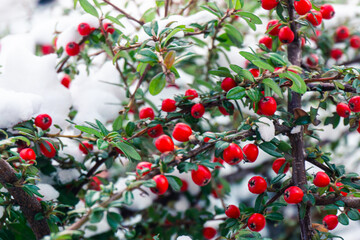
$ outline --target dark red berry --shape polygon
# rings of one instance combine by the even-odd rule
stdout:
[[[93,145],[86,141],[83,141],[83,142],[79,144],[79,148],[84,154],[88,154],[90,150],[91,152],[93,149]]]
[[[229,77],[227,77],[222,81],[221,86],[221,88],[226,92],[227,92],[231,89],[235,87],[237,85],[235,80]]]
[[[308,14],[307,12],[306,18],[313,26],[317,26],[321,24],[322,22],[322,16],[320,12],[313,10],[311,10]]]
[[[180,189],[180,192],[184,192],[187,191],[188,187],[188,185],[187,181],[186,181],[182,179],[181,178],[182,185]]]
[[[222,166],[224,162],[224,160],[220,158],[214,157],[213,160],[213,162],[217,162],[221,164]],[[222,168],[219,166],[214,167],[217,169]]]
[[[295,186],[290,186],[292,187],[287,188],[284,193],[284,199],[287,203],[292,204],[296,204],[301,202],[303,198],[304,194],[304,193],[299,187]]]
[[[150,188],[151,191],[156,194],[160,195],[164,194],[167,190],[169,185],[168,182],[167,178],[163,175],[157,175],[152,178],[155,182],[156,183],[156,187]]]
[[[240,211],[238,207],[234,205],[229,205],[226,209],[225,213],[227,216],[227,217],[236,219],[240,217]]]
[[[255,77],[259,77],[260,73],[259,69],[253,68],[248,70],[250,71],[250,72],[253,76],[253,77],[257,78]]]
[[[291,43],[292,41],[293,43],[294,38],[294,34],[292,30],[288,27],[286,26],[282,28],[281,28],[279,32],[279,39],[282,43],[287,44]]]
[[[153,109],[149,107],[144,107],[146,108],[142,108],[139,113],[139,118],[142,119],[151,118],[149,119],[153,120],[155,116]]]
[[[162,153],[175,150],[174,149],[174,145],[173,141],[170,137],[166,135],[163,135],[156,139],[155,143],[155,147]]]
[[[147,130],[148,135],[152,138],[156,138],[163,134],[163,128],[161,124],[157,124],[157,125]]]
[[[186,89],[185,95],[187,98],[187,99],[191,100],[197,98],[198,96],[198,94],[196,90],[194,89],[188,89],[187,91]]]
[[[297,0],[299,1],[294,1],[294,7],[296,12],[300,15],[304,15],[309,12],[312,8],[312,5],[310,1],[308,0]]]
[[[256,194],[260,194],[266,191],[267,187],[267,185],[266,181],[263,177],[259,176],[253,176],[248,182],[248,188],[251,193]]]
[[[223,160],[226,162],[230,165],[234,165],[240,162],[243,158],[243,154],[241,149],[237,144],[233,143],[231,143],[223,152]]]
[[[338,181],[335,185],[339,188],[340,191],[343,187],[344,188],[343,184],[339,182]],[[340,194],[346,197],[348,193],[344,191],[341,191]],[[329,189],[330,192],[334,192],[334,190],[331,186]]]
[[[264,37],[259,40],[259,45],[264,44],[270,51],[272,48],[272,38],[267,36]]]
[[[346,118],[348,118],[350,115],[351,111],[348,105],[344,103],[338,103],[336,109],[337,114],[341,117]]]
[[[341,49],[335,48],[337,49],[332,49],[330,53],[331,57],[336,60],[338,60],[342,57],[343,53]]]
[[[323,225],[329,230],[333,230],[338,224],[338,217],[335,215],[326,215],[323,219]]]
[[[166,112],[174,112],[176,109],[176,101],[172,99],[167,98],[169,99],[164,99],[162,103],[162,107],[161,109]]]
[[[107,33],[112,34],[115,32],[115,29],[111,23],[107,23],[103,24],[104,29]]]
[[[335,37],[337,41],[342,41],[348,38],[350,35],[349,29],[345,26],[341,26],[336,29],[336,33]]]
[[[203,237],[208,240],[212,239],[217,233],[216,229],[212,227],[204,227],[202,233],[203,233]]]
[[[177,141],[184,142],[189,141],[189,138],[192,133],[192,131],[191,127],[186,124],[182,123],[177,123],[179,124],[176,124],[172,134],[173,138],[177,140]]]
[[[308,66],[313,68],[318,66],[319,62],[319,59],[317,55],[312,53],[313,54],[310,54],[307,58],[306,62]]]
[[[332,5],[328,4],[325,4],[321,6],[320,11],[322,15],[323,20],[324,19],[328,19],[326,20],[333,18],[334,14],[335,16],[335,11]]]
[[[272,168],[274,172],[278,174],[280,170],[285,163],[286,162],[285,158],[280,158],[276,159],[273,163]],[[285,167],[283,169],[283,173],[285,173],[289,170],[290,164],[288,163],[286,163]]]
[[[356,49],[360,48],[360,36],[354,35],[356,36],[352,36],[350,39],[350,45],[351,47]]]
[[[229,103],[230,112],[229,112],[222,106],[218,106],[219,111],[224,115],[227,116],[233,113],[234,109],[234,105],[231,103]]]
[[[253,231],[259,232],[260,231],[265,227],[266,223],[265,217],[261,214],[257,213],[253,213],[248,220],[247,225],[250,230]]]
[[[80,48],[78,44],[74,42],[71,42],[67,44],[65,48],[66,53],[70,56],[75,56],[79,54],[80,50]]]
[[[243,147],[243,151],[246,157],[246,160],[250,162],[255,162],[258,156],[259,152],[258,147],[254,144],[248,144]]]
[[[35,125],[43,130],[48,130],[52,123],[52,118],[47,114],[42,114],[38,115],[35,119]]]
[[[315,186],[320,187],[325,187],[329,185],[330,183],[330,179],[328,175],[324,172],[317,172],[317,173],[314,178],[313,182]]]
[[[196,104],[194,104],[191,109],[191,115],[195,118],[200,118],[204,115],[205,111],[205,109],[203,105],[204,104],[198,103]]]
[[[40,150],[41,152],[45,157],[52,158],[56,155],[56,151],[53,145],[53,144],[48,141],[45,140],[46,143],[40,143]]]
[[[200,186],[204,186],[208,184],[210,182],[211,178],[211,174],[210,170],[206,167],[202,165],[198,165],[198,169],[196,170],[192,170],[191,173],[192,179],[194,182],[196,184]]]
[[[272,97],[266,96],[268,97],[264,97],[259,101],[258,106],[259,109],[262,115],[271,116],[276,112],[277,108],[277,104],[274,98]]]

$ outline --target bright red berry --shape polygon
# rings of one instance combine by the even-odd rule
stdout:
[[[71,42],[67,44],[65,48],[66,53],[70,56],[75,56],[79,54],[80,50],[80,48],[78,44],[74,42]]]
[[[204,115],[205,111],[205,109],[203,105],[204,104],[198,103],[196,104],[194,104],[191,109],[191,115],[195,118],[200,118]]]
[[[337,114],[341,117],[346,118],[348,118],[350,115],[351,111],[348,105],[344,103],[338,103],[336,109]]]
[[[160,195],[164,194],[167,190],[169,185],[168,182],[167,178],[163,175],[157,175],[152,178],[155,182],[156,183],[156,187],[150,188],[151,191],[156,194]]]
[[[115,29],[111,23],[107,23],[103,24],[104,29],[107,33],[112,34],[114,33]]]
[[[333,230],[338,224],[338,217],[335,215],[326,215],[323,219],[323,225],[329,230]]]
[[[149,119],[153,120],[155,116],[153,109],[149,107],[144,107],[146,108],[142,108],[139,113],[139,118],[142,119],[151,118]]]
[[[56,151],[53,145],[53,144],[48,141],[45,140],[46,143],[40,143],[40,150],[41,152],[45,157],[52,158],[56,155]]]
[[[227,92],[231,89],[235,87],[237,85],[235,80],[229,77],[225,77],[227,78],[224,78],[221,84],[221,88],[226,92]]]
[[[287,188],[284,193],[284,199],[287,203],[292,204],[296,204],[301,202],[303,198],[304,194],[302,190],[298,187],[296,186],[292,186],[288,188]]]
[[[91,152],[93,149],[93,145],[86,141],[83,141],[83,142],[79,144],[79,148],[84,154],[88,154],[90,150]]]
[[[336,35],[335,37],[337,41],[342,41],[348,38],[350,35],[349,29],[345,26],[341,26],[336,29]]]
[[[258,106],[259,109],[262,115],[271,116],[276,112],[277,108],[277,104],[274,98],[272,97],[266,96],[268,97],[264,97],[259,101]]]
[[[180,192],[184,192],[187,191],[188,187],[188,185],[187,181],[186,181],[182,179],[181,178],[182,185],[180,189]]]
[[[294,1],[294,7],[296,12],[300,15],[304,15],[309,12],[312,8],[312,5],[310,1],[308,0],[300,0],[298,1]]]
[[[334,14],[335,16],[335,11],[332,5],[328,4],[325,4],[321,6],[320,11],[322,15],[322,18],[325,19],[329,19],[333,18]]]
[[[281,168],[285,163],[286,161],[285,158],[280,158],[276,159],[273,163],[272,168],[274,172],[278,174]],[[290,164],[288,163],[285,164],[287,165],[285,165],[283,173],[285,173],[289,170]]]
[[[155,147],[162,153],[175,150],[174,149],[174,144],[172,139],[167,135],[163,135],[156,139],[155,143]]]
[[[196,170],[192,170],[191,173],[192,179],[194,182],[196,184],[200,186],[204,186],[208,184],[210,182],[211,178],[211,174],[210,170],[206,167],[202,165],[198,165],[198,169]]]
[[[188,89],[187,91],[186,89],[185,95],[187,98],[187,99],[191,100],[197,98],[198,96],[198,94],[196,90],[194,89]]]
[[[330,181],[330,179],[328,175],[324,172],[317,172],[317,173],[314,178],[313,182],[315,186],[320,187],[325,187],[329,185]]]
[[[212,239],[217,233],[216,229],[212,227],[204,227],[202,233],[203,233],[203,237],[208,240]]]
[[[182,123],[177,123],[175,126],[175,127],[172,134],[173,138],[181,142],[185,142],[189,141],[189,138],[192,133],[192,131],[191,127],[186,124]]]
[[[47,114],[42,114],[38,115],[35,119],[35,125],[43,130],[48,130],[52,123],[52,118]]]
[[[313,68],[318,66],[319,62],[319,59],[317,55],[312,53],[313,54],[310,54],[307,58],[306,62],[308,66]]]
[[[248,144],[243,147],[243,151],[246,157],[246,159],[250,162],[255,162],[258,156],[259,152],[258,147],[254,144]]]
[[[143,170],[145,170],[147,171],[142,172],[141,176],[145,176],[146,175],[150,172],[152,167],[152,163],[148,162],[141,162],[137,164],[136,169],[136,175],[139,176],[140,176],[140,172]],[[146,170],[147,168],[148,170]]]
[[[311,10],[308,14],[307,12],[306,18],[313,26],[317,26],[321,24],[322,22],[322,16],[320,12],[313,10]]]
[[[293,43],[294,37],[295,37],[293,32],[289,27],[285,26],[286,27],[281,28],[279,32],[279,39],[282,43],[287,44],[291,43],[292,41]]]
[[[280,30],[279,28],[281,25],[278,20],[270,20],[267,25],[267,32],[270,28],[271,29],[268,33],[269,35],[274,36],[278,36]]]
[[[301,47],[303,48],[304,47],[306,43],[306,39],[303,37],[301,37]]]
[[[272,38],[267,36],[265,36],[259,40],[259,45],[262,44],[264,44],[270,51],[272,48]]]
[[[152,138],[156,138],[163,134],[163,128],[161,124],[157,124],[157,125],[147,130],[148,135]]]
[[[265,217],[261,214],[257,213],[253,213],[248,220],[247,225],[250,230],[253,231],[259,232],[260,231],[265,227],[266,223]]]
[[[29,148],[25,148],[21,150],[19,154],[20,155],[20,159],[21,157],[26,163],[30,164],[34,164],[34,160],[36,160],[36,155],[33,149]]]
[[[101,190],[100,185],[102,184],[99,178],[95,176],[93,177],[92,177],[89,185],[89,189],[96,190],[94,191],[99,191]]]
[[[351,47],[356,49],[360,48],[360,36],[355,35],[351,37],[350,40],[350,45]]]
[[[262,8],[266,10],[270,10],[274,8],[278,5],[279,1],[277,0],[261,0],[261,4]]]
[[[64,87],[69,88],[71,81],[71,79],[69,75],[65,74],[62,79],[61,82],[61,83]]]
[[[360,96],[356,96],[352,97],[349,101],[348,105],[351,111],[354,112],[360,112]]]
[[[335,184],[339,189],[340,191],[343,187],[344,188],[342,183],[338,182]],[[344,191],[339,192],[342,194],[340,195],[347,196],[348,193]],[[334,190],[331,186],[329,189],[330,192],[334,192]]]
[[[234,109],[234,106],[231,102],[229,105],[230,111],[229,113],[223,106],[218,106],[219,111],[224,115],[226,116],[231,114],[232,113]]]
[[[236,219],[240,217],[240,211],[238,207],[234,205],[231,205],[227,206],[225,213],[227,216],[227,217]]]
[[[236,144],[235,143],[231,143],[223,152],[223,160],[229,164],[230,165],[234,165],[238,163],[242,160],[243,160],[243,154],[241,148]]]
[[[78,29],[77,29],[78,31],[81,36],[88,36],[91,32],[92,30],[89,24],[85,23],[81,23],[78,25]]]
[[[260,73],[259,69],[253,68],[252,68],[248,70],[250,71],[250,72],[253,76],[254,77],[259,77]]]
[[[43,54],[44,55],[50,54],[54,52],[54,47],[52,45],[48,44],[44,45],[41,46],[41,51]]]
[[[251,193],[256,194],[260,194],[266,191],[267,187],[267,185],[266,181],[263,177],[259,176],[253,176],[248,182],[248,188]]]
[[[335,48],[337,49],[332,49],[330,53],[331,57],[336,60],[338,60],[342,57],[343,53],[341,49]]]
[[[161,109],[166,112],[172,112],[176,110],[176,101],[172,99],[167,98],[169,99],[164,99],[162,103],[162,107]]]

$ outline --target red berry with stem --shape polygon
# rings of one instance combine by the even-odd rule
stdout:
[[[224,78],[221,84],[221,88],[226,92],[227,92],[231,89],[235,87],[237,85],[235,80],[229,77],[225,77],[227,78]]]
[[[48,130],[52,123],[52,118],[47,114],[42,114],[38,115],[35,119],[35,125],[43,130]]]
[[[250,71],[250,72],[253,76],[254,77],[259,77],[260,73],[259,69],[253,68],[248,70]]]
[[[320,187],[325,187],[329,185],[330,183],[330,179],[328,175],[324,172],[317,172],[317,173],[314,178],[313,182],[315,186]]]
[[[335,184],[339,189],[340,191],[343,187],[344,188],[342,183],[338,182]],[[340,194],[344,196],[347,196],[348,193],[344,191],[341,191]],[[330,192],[334,192],[335,191],[331,186],[329,189]]]
[[[285,163],[286,162],[285,158],[280,158],[276,159],[273,163],[272,168],[274,172],[278,174],[280,171],[280,170]],[[283,169],[283,173],[285,173],[289,170],[290,164],[288,163],[287,162]]]
[[[356,49],[360,48],[360,36],[354,35],[356,36],[352,36],[350,39],[350,45],[351,47]]]
[[[179,124],[176,124],[172,134],[173,138],[181,142],[185,142],[189,141],[189,138],[192,133],[192,131],[191,127],[186,124],[182,123],[177,123]]]
[[[243,154],[241,149],[238,145],[234,143],[230,143],[230,144],[228,147],[224,149],[223,154],[223,160],[229,164],[230,165],[234,165],[238,163],[242,160],[243,160]]]
[[[176,109],[176,101],[172,99],[167,98],[169,99],[164,99],[162,103],[162,107],[161,109],[166,112],[174,112]]]
[[[30,164],[34,164],[34,160],[36,160],[36,155],[33,149],[29,148],[25,148],[21,150],[19,154],[20,155],[20,159],[21,157],[26,163]]]
[[[276,112],[277,106],[277,104],[274,98],[272,97],[266,96],[268,97],[264,97],[259,101],[258,105],[259,111],[260,109],[261,114],[268,116],[272,116]]]
[[[296,12],[300,15],[304,15],[309,12],[312,8],[312,3],[308,0],[301,0],[297,1],[294,1],[294,7]]]
[[[352,97],[349,101],[348,105],[351,111],[354,112],[360,112],[360,96],[356,96]]]
[[[56,151],[53,145],[53,144],[48,141],[45,140],[45,143],[40,143],[40,150],[41,152],[45,157],[52,158],[56,155]]]
[[[338,217],[335,215],[327,215],[323,218],[323,222],[322,220],[324,226],[329,230],[333,230],[338,224]]]
[[[79,24],[77,29],[80,35],[83,36],[88,36],[91,32],[92,30],[89,24],[85,23],[81,23]]]
[[[237,219],[240,217],[240,211],[238,207],[234,205],[230,205],[228,206],[227,207],[225,213],[227,217]]]
[[[337,114],[341,117],[346,118],[348,118],[350,115],[351,111],[348,105],[344,103],[338,103],[336,109]]]
[[[219,111],[224,115],[227,116],[231,114],[232,112],[233,114],[234,109],[234,105],[231,103],[228,105],[230,109],[230,112],[229,112],[222,106],[218,106]]]
[[[265,217],[261,214],[257,213],[253,213],[248,220],[247,225],[250,230],[253,231],[259,232],[260,231],[265,227],[266,223]]]
[[[212,227],[204,227],[202,233],[203,233],[203,237],[208,240],[212,239],[217,233],[216,229]]]
[[[107,33],[112,34],[115,32],[115,29],[111,23],[107,23],[103,24],[104,29]]]
[[[283,44],[288,44],[292,42],[293,42],[294,38],[294,34],[292,30],[288,27],[286,26],[282,28],[281,28],[279,32],[279,38],[280,42],[285,43]]]
[[[330,53],[331,57],[336,60],[338,60],[342,57],[343,53],[341,49],[335,48],[337,49],[332,49]]]
[[[198,97],[198,94],[196,90],[194,89],[190,89],[186,90],[185,94],[186,98],[190,100],[194,99]]]
[[[301,202],[303,198],[304,194],[302,190],[298,187],[296,186],[292,186],[288,188],[287,188],[284,193],[284,199],[287,203],[292,204],[296,204]]]
[[[250,162],[255,162],[258,156],[259,152],[258,147],[254,144],[248,144],[243,147],[243,151],[246,157],[246,161],[247,160]]]
[[[306,19],[314,26],[319,26],[322,22],[322,16],[320,12],[313,10],[311,10],[308,14],[307,12]]]
[[[268,34],[272,36],[278,36],[280,30],[279,28],[281,25],[278,20],[270,20],[267,25],[267,31],[269,31]],[[270,31],[268,30],[271,29]]]
[[[167,190],[169,185],[167,178],[163,175],[157,175],[152,178],[155,182],[156,183],[156,187],[154,187],[150,188],[151,191],[156,194],[160,195],[164,194]]]
[[[279,1],[277,0],[261,0],[261,4],[262,8],[266,10],[270,10],[274,8],[278,5]]]
[[[69,88],[71,81],[71,79],[69,75],[65,74],[62,79],[61,82],[61,83],[64,87]]]
[[[321,6],[320,11],[322,15],[323,20],[324,19],[328,19],[326,20],[333,18],[335,14],[335,11],[332,5],[328,4],[325,4]]]
[[[148,135],[152,138],[156,138],[163,134],[163,128],[161,124],[157,124],[157,125],[147,130]]]
[[[155,116],[154,111],[153,109],[149,107],[144,107],[146,108],[142,108],[139,113],[139,118],[142,119],[151,118],[149,119],[153,120]]]
[[[162,153],[175,150],[174,149],[174,144],[172,139],[167,135],[163,135],[156,139],[155,143],[155,147]]]
[[[348,38],[350,35],[349,29],[345,26],[341,26],[336,29],[336,33],[335,37],[337,41],[342,41]]]
[[[317,55],[312,53],[313,54],[310,54],[307,58],[306,62],[308,66],[313,68],[318,66],[319,62],[319,59]]]
[[[259,40],[259,45],[264,44],[270,51],[272,48],[272,38],[267,36],[264,37]]]
[[[90,150],[91,152],[93,149],[93,145],[86,141],[84,141],[80,143],[79,146],[80,152],[81,150],[84,154],[88,154]]]
[[[211,174],[210,170],[206,167],[202,165],[198,165],[198,169],[196,170],[192,170],[191,173],[192,179],[194,182],[196,184],[200,186],[204,186],[208,184],[210,182],[211,178]]]
[[[181,178],[182,185],[180,189],[180,192],[184,192],[187,191],[188,187],[188,185],[187,181],[186,181],[182,179]]]
[[[139,176],[144,176],[148,174],[151,170],[152,166],[152,163],[148,162],[141,162],[137,164],[136,169],[136,175]],[[141,172],[143,173],[140,173]]]
[[[204,115],[205,111],[205,109],[203,105],[204,104],[198,103],[196,104],[194,104],[191,109],[191,115],[195,118],[200,118]]]
[[[253,176],[248,182],[248,188],[251,193],[256,194],[260,194],[266,191],[267,187],[267,185],[266,181],[263,177],[259,176]]]
[[[67,44],[65,48],[66,53],[70,56],[75,56],[79,54],[80,50],[80,48],[78,44],[74,42],[71,42]]]

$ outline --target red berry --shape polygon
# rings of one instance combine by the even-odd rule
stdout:
[[[304,194],[302,190],[298,187],[296,186],[292,186],[288,188],[287,188],[284,193],[284,199],[287,203],[292,204],[296,204],[301,202],[303,198]]]
[[[227,116],[231,114],[232,112],[233,114],[234,106],[231,102],[230,104],[230,110],[232,111],[228,112],[223,106],[218,106],[219,111],[224,115]]]
[[[264,97],[259,101],[258,105],[259,111],[260,109],[261,114],[268,116],[272,116],[276,112],[277,106],[277,104],[274,98],[272,97],[266,96],[268,97]]]
[[[198,103],[196,104],[194,104],[191,109],[191,115],[195,118],[200,118],[204,115],[205,111],[205,109],[203,105],[204,104]]]
[[[333,230],[338,224],[338,217],[335,215],[326,215],[323,219],[323,225],[329,230]]]
[[[236,219],[240,217],[240,211],[238,207],[234,205],[229,205],[226,209],[225,213],[227,216],[227,217]]]
[[[75,56],[79,54],[80,50],[80,48],[78,44],[74,42],[71,42],[67,44],[65,49],[66,53],[70,56]]]
[[[168,182],[167,178],[163,175],[157,175],[152,178],[155,182],[156,183],[156,187],[150,188],[151,191],[156,194],[160,195],[164,194],[167,190],[169,185]]]
[[[350,35],[349,29],[345,26],[341,26],[336,29],[336,35],[335,37],[337,41],[342,41],[348,38]]]
[[[272,48],[272,38],[267,36],[264,37],[259,40],[259,45],[262,44],[264,44],[270,51]]]
[[[259,176],[255,176],[251,178],[248,183],[248,188],[251,193],[256,194],[260,194],[266,191],[267,187],[267,185],[266,181],[263,177]]]
[[[360,96],[356,96],[352,97],[349,101],[348,105],[351,111],[354,112],[360,112]]]
[[[339,189],[340,191],[343,187],[343,184],[339,182],[337,182],[336,185]],[[339,192],[342,194],[340,195],[347,196],[348,193],[343,191]],[[329,189],[330,192],[334,192],[334,190],[331,186]]]
[[[21,157],[26,163],[30,164],[34,164],[34,160],[36,160],[36,155],[33,149],[29,148],[25,148],[21,150],[19,154],[20,155],[20,159]]]
[[[43,130],[48,130],[52,123],[52,118],[47,114],[42,114],[38,115],[35,119],[35,125]]]
[[[142,119],[151,118],[149,119],[153,120],[155,115],[153,109],[149,107],[144,107],[146,108],[142,108],[139,113],[139,118]]]
[[[186,124],[182,123],[177,123],[179,124],[176,124],[172,134],[173,138],[177,140],[177,141],[184,142],[189,141],[189,138],[192,133],[192,131],[191,127]]]
[[[265,217],[261,214],[257,213],[253,213],[248,220],[247,225],[250,230],[253,231],[259,232],[260,231],[265,227],[266,223]]]
[[[286,161],[285,158],[280,158],[276,159],[273,163],[272,168],[274,172],[278,174],[281,168],[285,163]],[[288,163],[285,164],[287,165],[285,165],[283,173],[285,173],[289,170],[290,164]]]
[[[360,122],[359,124],[358,122],[359,126],[357,129],[358,133],[360,133]]]
[[[267,25],[267,32],[270,28],[271,29],[268,33],[269,35],[274,36],[278,36],[280,30],[279,28],[281,25],[278,20],[270,20]]]
[[[210,182],[211,178],[211,174],[210,170],[206,167],[202,165],[198,165],[198,169],[196,170],[192,170],[191,173],[192,179],[194,182],[196,184],[200,186],[204,186],[208,184]]]
[[[325,187],[329,185],[330,181],[330,179],[328,175],[324,172],[317,172],[313,181],[314,185],[318,187]]]
[[[77,29],[80,35],[82,36],[86,36],[90,34],[92,30],[89,24],[85,23],[81,23],[78,25],[78,29]]]
[[[112,24],[110,23],[106,23],[104,24],[103,25],[103,26],[106,32],[112,34],[113,34],[115,30]]]
[[[270,10],[274,8],[278,5],[279,1],[277,0],[261,0],[261,4],[262,8],[266,10]]]
[[[93,150],[93,145],[86,141],[83,141],[83,142],[79,144],[79,148],[84,154],[88,154],[89,150],[91,150],[89,151]]]
[[[181,178],[182,184],[182,185],[180,189],[180,192],[184,192],[187,191],[188,187],[188,185],[187,181],[186,181],[182,179]]]
[[[306,62],[308,66],[313,68],[318,66],[319,62],[319,59],[317,55],[312,53],[313,54],[310,54],[307,58]]]
[[[293,43],[294,37],[295,37],[293,32],[289,27],[285,26],[286,27],[281,28],[279,32],[279,39],[282,43],[287,44],[291,43],[292,41]]]
[[[294,1],[294,7],[296,12],[300,15],[304,15],[309,12],[312,8],[312,5],[310,1],[308,0],[300,0],[298,1]]]
[[[52,158],[56,155],[56,151],[53,145],[53,144],[48,141],[45,140],[46,144],[42,143],[39,144],[41,153],[46,157],[51,158]]]
[[[202,231],[204,238],[209,240],[213,238],[217,233],[216,229],[212,227],[204,227],[203,229],[203,233]]]
[[[150,172],[152,167],[152,163],[148,162],[141,162],[137,164],[136,169],[136,175],[139,176],[140,176],[140,172],[145,169],[149,169],[147,170],[143,172],[142,172],[141,176],[145,176],[146,175]]]
[[[96,190],[94,191],[99,191],[101,190],[100,185],[102,184],[98,177],[94,176],[95,177],[92,177],[90,182],[89,189]]]
[[[307,12],[306,18],[313,26],[317,26],[321,24],[322,22],[322,16],[320,12],[313,10],[311,10],[308,14]]]
[[[185,95],[187,98],[187,99],[191,100],[197,98],[198,96],[198,94],[196,90],[194,89],[188,89],[187,91],[186,89]]]
[[[325,4],[321,6],[320,11],[322,15],[322,18],[325,19],[329,19],[333,18],[334,14],[335,16],[335,11],[332,5],[328,4]]]
[[[336,109],[337,114],[341,117],[346,118],[348,118],[350,115],[351,111],[348,105],[344,103],[338,103]]]
[[[260,73],[259,69],[251,68],[253,69],[249,69],[250,73],[256,78],[257,77],[259,77]]]
[[[223,152],[223,160],[226,162],[230,165],[234,165],[240,162],[243,158],[243,154],[241,149],[237,144],[233,143],[231,143]]]
[[[243,147],[243,151],[246,157],[246,159],[250,162],[255,162],[258,156],[259,152],[258,147],[254,144],[248,144]]]
[[[175,150],[174,149],[174,145],[173,141],[170,137],[166,135],[163,135],[156,139],[155,144],[156,148],[162,153]]]
[[[221,88],[226,92],[227,92],[231,89],[235,87],[237,85],[234,79],[230,78],[231,77],[228,77],[224,78],[221,84]]]
[[[356,49],[360,48],[360,36],[354,35],[356,36],[352,36],[350,39],[350,45],[351,47]]]
[[[335,48],[337,49],[332,49],[330,53],[331,57],[336,60],[338,60],[342,57],[343,53],[341,49]]]
[[[303,37],[301,37],[301,47],[303,48],[304,47],[306,43],[306,39]]]
[[[163,134],[163,128],[161,124],[157,124],[157,125],[147,130],[148,135],[152,138],[156,138]]]
[[[41,50],[44,56],[45,55],[50,54],[54,52],[54,49],[52,45],[48,44],[47,45],[43,45],[41,46]]]
[[[213,160],[213,162],[217,162],[223,165],[224,161],[224,160],[220,158],[214,157]],[[219,166],[214,167],[217,169],[222,168]]]
[[[166,112],[172,112],[176,110],[176,101],[172,99],[167,98],[169,99],[164,99],[162,103],[162,107],[161,109]]]
[[[61,81],[61,83],[64,87],[69,88],[71,81],[71,79],[69,75],[65,74]]]

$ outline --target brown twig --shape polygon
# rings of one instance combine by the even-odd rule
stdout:
[[[104,0],[104,2],[108,4],[118,11],[124,15],[125,15],[125,17],[133,21],[134,21],[140,25],[144,25],[144,24],[143,20],[138,20],[133,17],[129,14],[127,13],[123,10],[118,7],[109,1],[108,0]]]

